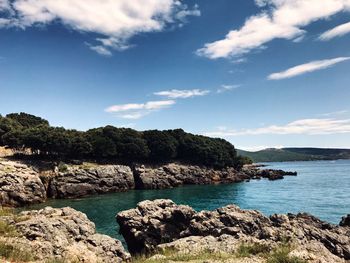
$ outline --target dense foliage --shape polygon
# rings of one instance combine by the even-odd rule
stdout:
[[[180,129],[163,131],[155,130],[140,132],[127,128],[117,128],[112,126],[108,126],[89,130],[85,132],[50,126],[48,121],[32,115],[24,113],[18,114],[9,114],[4,117],[0,116],[0,146],[6,146],[11,148],[18,152],[31,151],[32,155],[41,156],[48,156],[52,158],[62,158],[85,159],[103,160],[129,162],[135,162],[139,161],[148,162],[166,162],[177,160],[189,163],[210,166],[219,168],[229,166],[233,166],[239,168],[247,160],[243,158],[237,157],[236,151],[233,145],[222,139],[216,139],[187,133]]]

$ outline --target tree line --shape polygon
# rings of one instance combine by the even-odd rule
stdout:
[[[229,166],[239,168],[249,160],[237,156],[236,150],[232,144],[223,139],[213,138],[187,133],[181,129],[169,130],[162,131],[156,130],[150,130],[141,132],[128,128],[118,128],[111,126],[107,126],[88,130],[86,132],[50,126],[48,121],[39,117],[25,113],[13,113],[5,116],[0,116],[0,146],[5,146],[14,150],[19,153],[26,151],[30,151],[33,156],[46,157],[61,159],[94,160],[106,160],[114,162],[143,162],[147,163],[177,161],[220,168]]]

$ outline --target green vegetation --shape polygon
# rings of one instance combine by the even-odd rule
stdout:
[[[3,258],[12,262],[28,262],[32,260],[33,260],[33,258],[30,252],[30,251],[8,243],[4,241],[0,241],[0,259]]]
[[[249,257],[253,255],[256,255],[265,254],[271,251],[271,248],[268,246],[264,244],[254,243],[250,244],[246,244],[244,243],[240,245],[237,251],[237,257]]]
[[[0,116],[0,146],[6,146],[16,151],[17,154],[24,154],[25,151],[31,151],[31,157],[56,159],[60,160],[65,159],[86,160],[131,163],[139,161],[148,163],[157,162],[181,161],[193,164],[204,165],[219,168],[229,166],[239,168],[245,163],[250,162],[250,159],[238,157],[235,149],[233,145],[223,139],[211,138],[187,133],[180,129],[163,131],[155,130],[141,132],[131,129],[108,126],[92,129],[85,132],[65,129],[61,127],[53,127],[49,125],[49,122],[39,117],[24,113],[9,114],[4,117]]]
[[[199,253],[190,254],[177,251],[173,249],[166,249],[161,251],[153,257],[152,256],[140,255],[132,258],[131,263],[157,263],[180,262],[186,262],[195,261],[199,262],[218,261],[224,261],[229,259],[233,257],[233,255],[227,253],[221,252],[216,252],[208,250],[204,250]]]
[[[236,252],[228,253],[208,250],[204,250],[196,253],[186,253],[172,249],[167,249],[159,251],[155,256],[149,255],[141,255],[133,257],[131,263],[153,263],[182,262],[235,262],[235,259],[257,256],[266,260],[266,263],[308,263],[306,261],[294,256],[289,256],[289,254],[292,250],[292,246],[290,242],[283,242],[280,245],[274,248],[269,247],[268,245],[256,243],[242,243],[238,248]]]
[[[265,263],[307,263],[307,261],[299,258],[295,256],[289,256],[289,254],[291,251],[291,246],[287,244],[284,244],[277,248],[267,257],[267,262]]]
[[[312,148],[286,148],[278,149],[272,148],[254,152],[250,152],[241,150],[237,150],[238,154],[243,157],[247,157],[256,162],[272,162],[295,161],[302,161],[325,160],[350,159],[350,149],[334,149]]]

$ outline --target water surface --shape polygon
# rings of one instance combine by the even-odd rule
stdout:
[[[43,204],[29,207],[35,209],[47,206],[59,207],[70,206],[85,213],[96,225],[97,231],[114,237],[121,238],[118,234],[118,227],[114,217],[118,212],[135,207],[138,202],[148,199],[169,198],[179,204],[187,204],[198,210],[211,210],[229,204],[235,204],[245,209],[257,209],[268,215],[275,213],[290,213],[307,212],[333,223],[339,223],[341,217],[350,212],[350,160],[332,161],[293,162],[277,163],[269,163],[269,168],[280,169],[299,172],[297,177],[285,177],[285,179],[276,181],[260,180],[235,184],[223,185],[195,186],[188,186],[163,190],[140,190],[97,196],[74,200],[50,200]]]

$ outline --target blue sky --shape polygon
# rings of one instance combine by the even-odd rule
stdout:
[[[108,1],[90,0],[16,0],[12,1],[0,0],[0,113],[4,114],[23,111],[44,117],[53,125],[84,130],[94,127],[109,125],[131,127],[139,130],[182,128],[189,132],[224,138],[240,148],[255,150],[266,147],[297,146],[340,147],[350,148],[350,73],[350,0],[199,0],[195,1],[161,0],[112,0]]]

